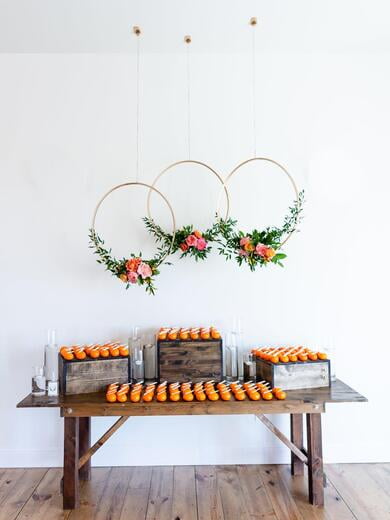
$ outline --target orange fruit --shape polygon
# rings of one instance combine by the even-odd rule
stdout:
[[[136,403],[140,401],[141,397],[141,392],[139,391],[135,391],[137,392],[132,391],[130,395],[130,400],[134,403]]]
[[[118,357],[119,355],[119,348],[116,346],[110,346],[110,355],[113,357]]]
[[[180,400],[180,392],[178,391],[174,391],[176,392],[171,392],[170,395],[170,400],[174,402],[176,402]]]
[[[286,398],[286,393],[282,390],[279,391],[275,393],[275,397],[279,400],[285,400]]]
[[[194,400],[194,396],[193,396],[192,392],[184,392],[183,395],[183,400],[187,402],[190,402]]]
[[[100,357],[106,358],[109,357],[110,354],[109,349],[110,348],[102,347],[99,349]]]
[[[260,393],[257,391],[255,390],[253,390],[248,392],[249,399],[252,400],[257,401],[261,399]]]
[[[71,350],[66,350],[68,351],[63,351],[62,356],[65,360],[73,360],[74,358],[74,356]]]
[[[111,403],[116,402],[117,399],[116,392],[108,392],[106,395],[106,400]]]
[[[234,393],[234,395],[235,399],[240,401],[245,400],[246,396],[244,391],[243,390],[239,390]]]
[[[128,398],[127,399],[127,394],[124,392],[118,392],[116,395],[116,397],[117,401],[122,403],[126,402]]]
[[[285,354],[280,354],[279,356],[279,360],[284,363],[287,363],[289,360],[289,356]]]
[[[167,396],[166,392],[161,392],[157,393],[157,401],[161,402],[165,402],[167,400]]]
[[[308,359],[308,357],[306,353],[302,352],[298,354],[298,359],[301,361],[307,361]]]
[[[154,396],[154,392],[152,391],[148,391],[143,394],[143,401],[146,402],[150,402],[152,401]]]
[[[125,345],[123,345],[119,347],[119,352],[120,356],[124,356],[124,357],[129,355],[129,351],[127,346]]]
[[[279,356],[275,355],[271,355],[269,359],[269,361],[270,361],[275,364],[277,364],[279,361]]]
[[[273,398],[272,392],[270,391],[264,391],[266,392],[261,392],[261,395],[262,399],[267,400],[272,400]]]
[[[317,354],[313,352],[309,352],[308,354],[308,358],[313,361],[318,359],[318,358]]]
[[[328,357],[326,353],[322,352],[319,352],[317,353],[318,359],[323,360],[329,359],[328,358]]]
[[[221,334],[220,333],[217,329],[213,328],[210,329],[211,337],[214,339],[219,339],[221,338]]]
[[[95,349],[91,349],[89,355],[91,358],[95,359],[100,357],[100,353],[98,348],[93,348]]]
[[[198,391],[200,392],[195,392],[195,396],[198,401],[205,401],[207,397],[206,398],[206,394],[202,391]]]
[[[176,340],[178,336],[178,331],[179,333],[178,329],[171,329],[171,330],[168,334],[168,339],[171,340]]]
[[[231,394],[227,389],[226,391],[222,391],[220,392],[220,396],[223,401],[229,401],[231,398]]]
[[[289,354],[289,361],[292,362],[297,362],[298,360],[298,358],[296,354]]]
[[[206,340],[206,339],[210,339],[210,332],[207,330],[202,330],[200,334],[201,339]]]

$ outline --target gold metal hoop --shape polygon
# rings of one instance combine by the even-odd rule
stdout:
[[[159,179],[167,172],[177,166],[183,164],[196,164],[201,166],[205,168],[215,175],[222,185],[222,189],[225,193],[227,205],[226,210],[226,214],[224,220],[228,218],[230,207],[230,199],[228,191],[224,181],[220,175],[211,167],[207,164],[201,161],[193,160],[188,159],[188,160],[177,161],[177,162],[171,164],[158,174],[154,180],[152,184],[153,189],[155,189],[155,186]],[[149,218],[152,218],[150,208],[150,201],[152,190],[150,190],[148,194],[147,201],[147,210]],[[218,204],[218,210],[220,205]]]
[[[276,161],[272,159],[264,157],[254,157],[244,161],[239,164],[229,173],[224,182],[225,187],[226,186],[234,174],[243,166],[251,162],[258,161],[263,161],[271,163],[275,165],[285,173],[289,180],[293,188],[295,195],[297,201],[299,201],[299,192],[296,184],[293,178],[286,168]],[[289,240],[295,231],[296,230],[292,230],[288,235],[284,241],[280,244],[280,248]]]
[[[129,186],[141,186],[145,187],[149,189],[149,194],[152,190],[159,195],[164,201],[168,207],[172,218],[172,239],[169,248],[165,254],[160,260],[157,265],[160,265],[171,252],[174,242],[176,231],[176,221],[174,213],[171,205],[167,198],[157,189],[155,187],[145,183],[136,181],[138,182],[129,182],[117,185],[110,189],[99,201],[94,211],[92,220],[91,229],[95,232],[95,223],[97,214],[104,200],[113,192],[121,188]]]

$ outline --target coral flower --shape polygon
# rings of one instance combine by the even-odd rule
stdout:
[[[129,271],[131,272],[128,272],[127,277],[129,282],[135,284],[133,283],[137,283],[138,277],[137,273],[133,271]]]
[[[271,260],[275,255],[276,254],[275,250],[271,247],[268,247],[266,252],[265,257],[267,261]]]
[[[203,238],[198,238],[196,247],[197,247],[198,250],[203,250],[207,247],[207,243],[205,239]]]
[[[198,230],[196,230],[192,233],[196,236],[195,237],[199,239],[202,238],[202,233]]]
[[[239,256],[246,257],[248,256],[248,252],[244,251],[246,250],[240,249],[239,252]]]
[[[198,239],[197,239],[195,235],[191,234],[186,238],[186,242],[189,247],[196,247]]]
[[[252,243],[249,242],[247,243],[243,246],[245,251],[250,252],[252,252],[256,249],[255,248]]]
[[[141,258],[130,258],[126,263],[126,267],[127,271],[132,271],[136,272],[138,268],[141,263]]]
[[[150,266],[146,263],[145,262],[141,262],[141,263],[139,266],[137,271],[138,273],[143,279],[148,278],[152,276],[152,270]]]
[[[181,243],[179,247],[180,247],[180,249],[184,252],[188,250],[189,248],[189,246],[184,242],[182,243]]]
[[[240,241],[240,246],[242,247],[250,243],[250,238],[248,237],[242,237]]]

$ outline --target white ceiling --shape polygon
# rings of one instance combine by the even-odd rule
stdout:
[[[178,52],[183,50],[183,35],[190,33],[193,37],[192,52],[236,52],[247,51],[250,44],[250,28],[248,24],[250,16],[258,16],[260,23],[257,30],[257,46],[268,51],[373,51],[390,50],[390,0],[0,0],[0,52],[99,52],[132,52],[135,48],[134,39],[129,28],[136,24],[144,30],[142,44],[145,52]]]

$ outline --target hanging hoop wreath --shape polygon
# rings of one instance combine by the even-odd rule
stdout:
[[[153,189],[162,176],[177,166],[184,164],[195,164],[204,167],[216,177],[222,185],[222,189],[226,197],[226,213],[224,219],[217,218],[211,227],[202,231],[195,229],[192,224],[184,226],[176,231],[175,236],[163,230],[161,226],[157,225],[151,215],[150,205],[150,201],[152,190],[148,191],[147,206],[148,216],[143,219],[148,230],[165,249],[172,243],[171,253],[181,252],[180,258],[191,256],[197,261],[206,259],[212,248],[212,243],[218,241],[221,223],[225,221],[228,217],[230,205],[229,194],[222,178],[212,167],[203,162],[189,159],[176,162],[170,165],[157,175],[152,184]]]
[[[171,252],[175,240],[176,224],[175,218],[172,207],[168,200],[161,192],[151,185],[141,182],[128,182],[116,186],[111,189],[101,198],[96,207],[93,216],[91,227],[89,233],[90,247],[98,257],[97,262],[105,266],[107,270],[124,282],[127,290],[133,284],[144,286],[146,291],[150,294],[154,294],[156,289],[154,284],[156,276],[160,273],[159,267]],[[158,247],[156,255],[151,259],[144,259],[140,251],[138,254],[132,253],[126,258],[118,259],[113,256],[111,249],[106,249],[103,241],[97,233],[95,227],[96,216],[104,200],[113,192],[124,187],[130,187],[132,186],[140,186],[145,187],[159,195],[167,205],[172,219],[172,227],[171,240]]]
[[[224,256],[228,260],[234,258],[240,266],[244,263],[248,265],[251,271],[254,271],[258,266],[263,267],[270,263],[273,263],[283,267],[282,261],[288,256],[285,253],[279,252],[280,250],[297,230],[298,225],[301,220],[302,207],[304,200],[304,191],[299,191],[293,178],[287,170],[279,163],[275,160],[263,157],[255,157],[244,161],[235,167],[225,180],[225,187],[234,174],[243,166],[251,162],[258,161],[265,161],[274,164],[285,173],[291,183],[295,196],[294,201],[287,214],[281,227],[268,227],[262,230],[255,229],[251,232],[247,232],[237,229],[237,221],[231,218],[227,219],[220,219],[219,224],[219,253]]]

